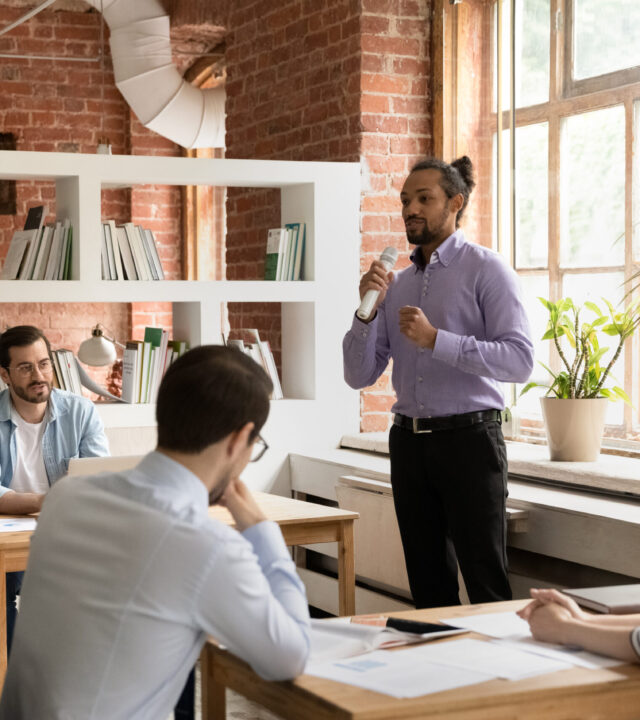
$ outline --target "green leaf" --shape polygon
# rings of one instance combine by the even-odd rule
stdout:
[[[594,303],[590,301],[587,301],[584,303],[585,307],[586,307],[599,316],[602,316],[603,314],[599,307]]]
[[[519,394],[519,397],[521,397],[530,390],[535,387],[539,387],[548,388],[550,386],[531,381],[525,385]]]
[[[631,406],[632,404],[630,399],[627,393],[623,389],[618,386],[614,386],[612,389],[615,394],[627,404]]]
[[[546,307],[549,312],[551,312],[555,307],[552,303],[544,298],[540,297],[538,297],[538,298],[542,304]]]

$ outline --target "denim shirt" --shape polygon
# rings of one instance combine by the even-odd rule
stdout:
[[[78,395],[52,388],[44,420],[46,424],[42,440],[43,459],[50,486],[67,473],[69,460],[76,457],[105,456],[109,454],[108,444],[101,419],[91,401]],[[0,497],[10,489],[16,458],[16,426],[11,418],[11,400],[9,389],[0,392]]]

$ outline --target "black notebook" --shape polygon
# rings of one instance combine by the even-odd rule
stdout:
[[[589,588],[570,589],[564,590],[565,594],[574,599],[580,606],[603,613],[620,614],[640,613],[640,584],[621,585]]]

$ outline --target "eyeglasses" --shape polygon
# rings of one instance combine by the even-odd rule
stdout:
[[[22,363],[12,368],[8,368],[9,370],[14,369],[20,376],[25,377],[32,376],[36,368],[36,366],[41,374],[47,374],[52,371],[52,364],[50,358],[40,360],[40,361],[34,365],[33,363]]]
[[[261,459],[268,449],[269,447],[265,440],[258,434],[257,438],[253,444],[250,462],[256,462]]]

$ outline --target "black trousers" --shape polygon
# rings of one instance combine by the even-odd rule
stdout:
[[[507,600],[512,597],[507,575],[506,534],[507,463],[505,445],[499,421],[488,421],[464,427],[421,434],[393,425],[390,432],[391,482],[411,590],[417,608],[458,605],[457,558],[471,603]]]

